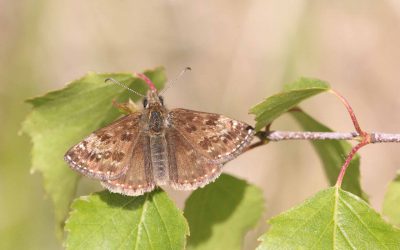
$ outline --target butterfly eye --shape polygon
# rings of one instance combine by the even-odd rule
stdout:
[[[159,96],[159,98],[161,105],[165,106],[164,105],[164,98],[161,96]]]
[[[148,104],[148,102],[147,98],[144,98],[143,101],[143,107],[146,108]]]
[[[158,98],[160,101],[162,106],[163,105],[164,107],[164,98],[163,97],[159,95]]]

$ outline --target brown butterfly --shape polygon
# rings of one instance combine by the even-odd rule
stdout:
[[[120,193],[125,195],[136,196],[152,190],[157,186],[168,185],[179,190],[192,190],[205,185],[216,179],[221,173],[223,164],[235,158],[249,145],[255,133],[253,128],[246,123],[231,119],[221,115],[182,109],[174,109],[170,111],[165,108],[162,97],[158,93],[153,83],[143,74],[137,75],[146,82],[150,88],[143,102],[144,110],[126,115],[109,125],[94,132],[67,152],[64,158],[71,168],[89,177],[101,180],[102,185],[112,192]]]

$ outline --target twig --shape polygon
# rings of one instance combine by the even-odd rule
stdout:
[[[366,139],[362,141],[354,147],[352,149],[346,158],[345,162],[342,167],[339,174],[337,179],[336,186],[341,187],[342,182],[346,171],[350,163],[354,156],[360,148],[370,143],[370,142],[366,137]]]
[[[374,132],[370,134],[371,138],[371,143],[380,143],[395,142],[399,143],[400,141],[400,135],[398,134],[380,133]]]
[[[349,102],[340,94],[331,88],[330,92],[337,96],[342,102],[346,108],[349,114],[356,132],[329,132],[285,131],[269,131],[270,124],[266,127],[265,131],[260,131],[255,134],[261,140],[249,146],[246,151],[250,150],[268,143],[270,141],[295,140],[356,140],[360,142],[352,148],[341,168],[340,172],[337,179],[336,186],[340,187],[347,169],[351,161],[359,149],[368,144],[373,143],[387,143],[389,142],[400,143],[400,134],[393,134],[373,132],[369,133],[364,131],[361,127]],[[297,106],[289,111],[302,111]]]
[[[320,132],[298,131],[269,131],[267,132],[263,131],[259,131],[256,135],[261,140],[249,146],[247,150],[251,150],[252,149],[263,145],[271,141],[278,142],[276,141],[291,140],[353,140],[362,141],[362,137],[356,132]],[[387,143],[391,142],[396,143],[400,143],[400,134],[393,134],[385,133],[374,132],[365,134],[369,136],[363,136],[369,138],[369,143]]]
[[[350,140],[357,139],[359,135],[358,133],[354,132],[318,132],[298,131],[270,131],[272,132],[267,132],[265,135],[265,139],[269,140],[270,141],[293,140]]]
[[[350,104],[347,100],[346,98],[336,91],[332,89],[329,91],[339,98],[346,108],[350,116],[353,123],[353,125],[356,131],[362,136],[363,136],[367,133],[362,130],[357,118]]]

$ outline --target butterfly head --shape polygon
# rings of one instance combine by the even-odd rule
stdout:
[[[162,96],[157,93],[159,92],[155,91],[149,90],[146,97],[143,100],[143,106],[144,108],[148,108],[157,106],[161,107],[164,106],[164,100]]]
[[[156,107],[160,107],[164,106],[164,102],[162,96],[159,95],[157,90],[153,82],[145,75],[140,73],[136,73],[137,76],[146,82],[150,89],[148,90],[147,95],[148,96],[143,99],[143,104],[144,108]]]

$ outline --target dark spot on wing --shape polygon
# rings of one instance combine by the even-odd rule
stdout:
[[[68,154],[68,156],[72,157],[70,158],[75,158],[75,156],[76,156],[74,151],[70,151]]]
[[[218,143],[220,139],[220,137],[216,135],[212,136],[209,138],[210,141],[214,143]]]
[[[207,125],[211,126],[215,126],[216,124],[216,120],[208,120],[204,123]]]
[[[121,139],[123,141],[131,141],[133,136],[132,133],[128,132],[126,132],[122,134]]]
[[[206,150],[210,147],[211,147],[211,143],[209,139],[207,138],[203,138],[203,140],[199,142],[199,144],[202,148]]]
[[[185,130],[189,133],[196,131],[198,129],[193,125],[188,125],[189,126],[185,127]]]
[[[88,155],[90,156],[88,157],[90,161],[94,161],[96,158],[97,154],[92,152]]]
[[[113,136],[107,133],[104,134],[103,133],[100,137],[100,139],[102,142],[107,141]]]
[[[216,126],[218,121],[219,115],[211,115],[213,114],[207,116],[205,124],[211,126]]]
[[[124,153],[120,151],[117,151],[112,154],[112,158],[114,161],[118,161],[118,162],[122,160],[125,155]]]

